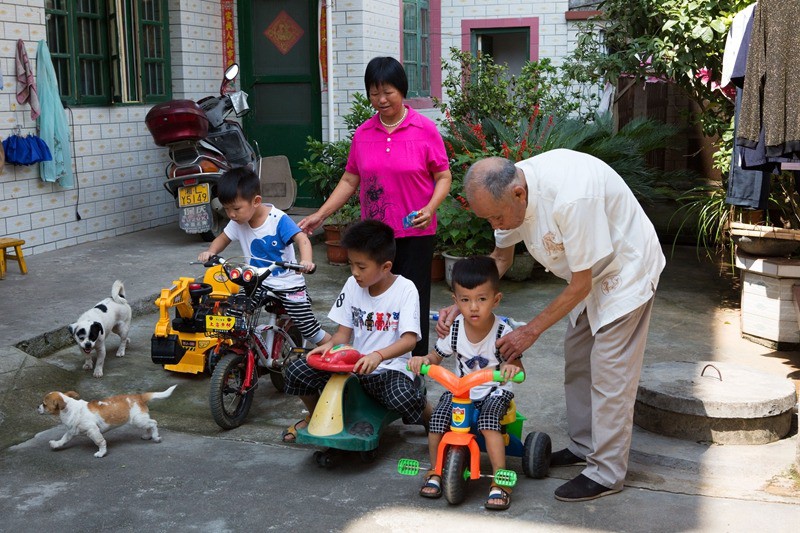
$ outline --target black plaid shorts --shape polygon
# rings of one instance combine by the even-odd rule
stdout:
[[[427,401],[421,389],[417,387],[412,379],[400,371],[388,370],[383,372],[357,376],[365,392],[386,408],[400,413],[405,424],[422,424],[422,414]],[[292,395],[308,396],[320,393],[330,377],[330,372],[315,369],[309,366],[305,359],[298,359],[293,361],[284,369],[285,383],[284,393]]]

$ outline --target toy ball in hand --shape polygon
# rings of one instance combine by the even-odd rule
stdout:
[[[353,367],[358,360],[362,357],[361,353],[350,345],[344,344],[340,344],[333,347],[323,354],[317,354],[308,357],[307,362],[313,368],[335,372],[347,372],[352,371]]]

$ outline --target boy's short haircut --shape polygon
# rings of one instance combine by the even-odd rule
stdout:
[[[390,261],[394,261],[396,248],[393,229],[384,223],[376,220],[363,220],[350,226],[345,233],[341,241],[341,246],[346,249],[366,253],[370,259],[380,264]]]
[[[219,180],[217,186],[217,196],[219,200],[223,205],[233,203],[238,196],[245,200],[250,201],[256,196],[261,194],[260,181],[258,176],[250,167],[237,167],[229,170],[224,173]]]
[[[473,289],[478,286],[488,282],[496,293],[499,289],[499,272],[496,264],[493,258],[486,256],[474,256],[458,260],[454,263],[451,275],[451,279],[454,291],[456,284],[466,289]]]

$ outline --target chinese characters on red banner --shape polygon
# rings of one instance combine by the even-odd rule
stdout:
[[[221,0],[222,14],[222,27],[223,61],[223,69],[236,62],[235,51],[234,21],[233,10],[233,0]]]

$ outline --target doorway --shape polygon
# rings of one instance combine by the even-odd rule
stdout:
[[[321,104],[318,51],[318,0],[239,0],[239,35],[241,47],[242,89],[248,93],[251,110],[244,118],[244,127],[248,138],[257,142],[262,156],[285,155],[289,160],[294,179],[299,180],[303,175],[298,166],[299,161],[306,158],[306,137],[321,139]],[[295,205],[303,207],[319,206],[321,199],[314,198],[308,185],[298,186],[298,193]]]

